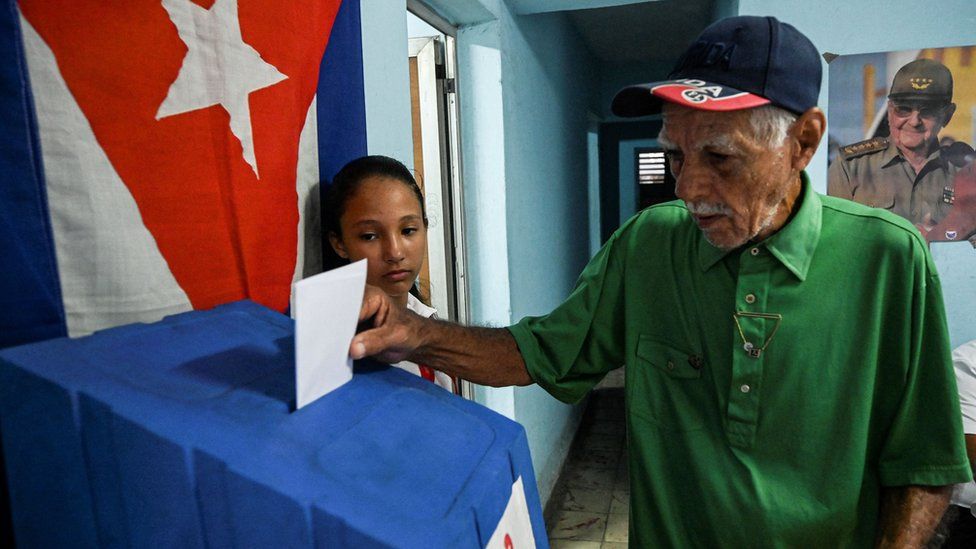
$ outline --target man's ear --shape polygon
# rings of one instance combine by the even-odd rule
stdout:
[[[956,103],[949,103],[945,109],[944,120],[942,124],[943,127],[948,125],[951,120],[953,115],[956,110]]]
[[[329,240],[330,244],[337,255],[344,259],[348,259],[348,253],[341,239],[333,232],[329,232]]]
[[[826,129],[826,118],[823,112],[817,107],[812,107],[802,114],[792,126],[791,132],[795,145],[792,160],[792,168],[798,171],[805,169],[818,147]]]

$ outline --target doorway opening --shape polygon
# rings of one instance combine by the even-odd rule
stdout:
[[[408,0],[407,9],[411,115],[413,127],[413,161],[417,180],[423,190],[429,222],[427,263],[420,275],[421,290],[441,317],[466,324],[469,317],[466,259],[464,244],[464,226],[459,111],[457,88],[456,28],[420,2]],[[461,395],[472,399],[472,385],[467,382],[461,382]]]

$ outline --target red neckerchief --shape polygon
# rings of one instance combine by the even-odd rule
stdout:
[[[419,369],[421,377],[430,381],[436,383],[435,378],[434,370],[428,366],[423,364],[418,364]]]

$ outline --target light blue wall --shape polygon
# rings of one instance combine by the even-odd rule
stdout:
[[[508,213],[512,319],[547,313],[568,295],[590,255],[584,229],[588,224],[587,105],[589,85],[593,77],[592,65],[579,44],[581,40],[563,14],[544,14],[518,17],[508,21],[503,72],[505,99],[506,196]]]
[[[563,13],[513,17],[504,13],[500,18],[503,40],[503,63],[506,187],[510,291],[513,322],[527,316],[548,313],[568,296],[589,256],[588,221],[588,99],[595,72],[576,32]],[[515,389],[515,416],[527,429],[540,492],[549,495],[578,424],[579,411],[554,399],[537,386]]]
[[[828,51],[840,55],[934,47],[943,47],[976,44],[976,0],[941,0],[925,3],[914,0],[824,0],[817,2],[785,2],[781,0],[737,0],[741,15],[772,15],[795,26],[810,37],[821,53]],[[951,342],[954,347],[976,338],[976,251],[964,243],[934,243],[932,251],[941,276],[950,330]],[[819,192],[826,191],[826,142],[822,144],[808,171]],[[828,85],[825,65],[825,79],[820,98],[820,106],[826,110]]]
[[[504,140],[505,131],[502,62],[501,24],[495,19],[485,23],[461,27],[458,34],[459,102],[461,109],[463,175],[465,218],[465,242],[467,254],[470,316],[472,324],[504,326],[511,322],[508,245],[507,201],[505,187],[506,158]],[[515,418],[515,392],[513,388],[478,388],[475,400],[511,418]]]
[[[570,9],[587,9],[611,7],[643,2],[649,0],[508,0],[508,2],[514,12],[523,15],[562,11]]]
[[[547,313],[567,296],[589,255],[588,220],[587,104],[593,69],[566,17],[556,14],[516,16],[501,2],[487,4],[497,19],[476,25],[462,27],[458,35],[460,95],[463,144],[467,237],[473,323],[505,325],[527,316]],[[580,416],[580,408],[562,404],[537,387],[479,390],[477,400],[514,418],[526,427],[541,496],[547,500],[568,450]]]
[[[361,0],[360,7],[363,31],[364,82],[368,153],[386,155],[400,160],[412,169],[412,122],[410,110],[407,38],[406,0]]]

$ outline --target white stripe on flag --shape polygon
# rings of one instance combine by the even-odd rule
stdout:
[[[318,156],[317,109],[317,99],[313,96],[300,137],[297,166],[296,183],[299,216],[296,264],[293,278],[294,282],[321,272],[323,267],[322,252],[321,215]]]
[[[90,125],[74,99],[59,71],[53,53],[25,18],[21,16],[27,62],[37,114],[55,248],[69,335],[75,337],[108,327],[135,322],[153,322],[167,315],[192,309],[188,297],[175,280],[152,235],[145,226],[135,201],[96,140]]]

